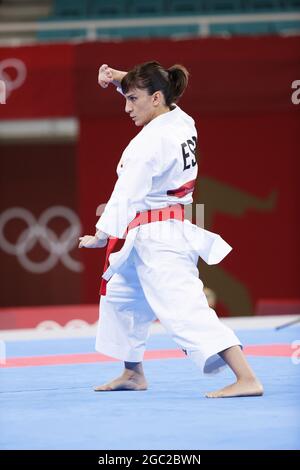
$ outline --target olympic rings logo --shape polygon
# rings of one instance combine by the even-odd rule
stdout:
[[[20,207],[16,207],[8,209],[0,215],[0,246],[6,253],[17,256],[20,263],[26,270],[35,273],[44,273],[51,270],[55,266],[59,260],[71,271],[79,272],[83,270],[83,264],[71,258],[69,252],[78,244],[78,238],[81,232],[81,224],[77,215],[69,208],[62,206],[53,206],[44,211],[38,220],[34,217],[32,213],[25,209]],[[12,243],[5,237],[4,230],[7,223],[17,219],[21,220],[27,224],[27,228],[22,232],[16,242]],[[43,248],[49,252],[49,256],[46,260],[39,262],[35,262],[29,259],[28,254],[37,242],[41,244]],[[69,227],[58,237],[53,230],[48,227],[49,222],[56,217],[60,217],[66,219],[69,223]]]
[[[0,80],[4,82],[5,84],[6,98],[8,98],[12,91],[20,87],[24,82],[26,78],[27,72],[26,66],[25,66],[24,62],[19,59],[14,58],[4,59],[4,60],[0,61]],[[12,78],[8,71],[10,69],[15,69],[15,78]]]

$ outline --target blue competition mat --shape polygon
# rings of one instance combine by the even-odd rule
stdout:
[[[300,449],[300,353],[297,360],[280,355],[248,356],[248,360],[264,384],[266,394],[262,397],[248,397],[224,399],[208,399],[204,397],[204,392],[220,388],[233,381],[233,375],[228,368],[218,375],[210,377],[200,375],[195,365],[186,358],[145,360],[144,366],[150,389],[143,392],[119,392],[93,393],[92,386],[104,383],[120,374],[123,365],[118,362],[103,362],[95,363],[2,368],[0,384],[1,413],[0,418],[1,435],[0,449],[204,449]],[[7,342],[7,358],[89,353],[94,353],[94,338],[39,340]],[[245,345],[291,344],[300,338],[300,328],[289,328],[280,331],[270,330],[243,330],[236,332]],[[148,350],[176,349],[174,342],[165,335],[154,335],[149,339]]]

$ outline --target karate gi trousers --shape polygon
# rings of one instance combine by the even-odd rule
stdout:
[[[136,228],[128,257],[119,270],[113,274],[107,284],[106,294],[100,297],[100,314],[96,342],[96,350],[104,354],[126,362],[142,362],[150,327],[153,321],[158,319],[175,342],[197,365],[204,374],[216,373],[225,363],[218,353],[233,346],[242,344],[232,330],[220,322],[214,310],[209,307],[197,267],[199,256],[183,231],[184,223],[178,220],[168,220],[142,225]]]

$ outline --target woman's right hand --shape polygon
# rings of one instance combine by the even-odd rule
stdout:
[[[106,246],[107,244],[107,239],[100,239],[95,236],[87,235],[86,235],[82,237],[79,237],[80,242],[78,247],[81,248],[102,248]]]
[[[113,82],[114,79],[113,74],[113,69],[112,69],[106,64],[104,64],[100,66],[98,76],[98,81],[99,85],[103,88],[107,88],[109,84]]]

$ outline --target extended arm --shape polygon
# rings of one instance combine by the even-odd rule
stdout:
[[[80,242],[78,247],[81,248],[102,248],[106,246],[107,245],[108,235],[102,231],[98,230],[94,236],[90,235],[83,235],[85,236],[79,238]]]

